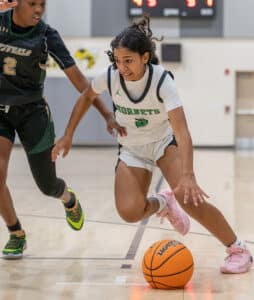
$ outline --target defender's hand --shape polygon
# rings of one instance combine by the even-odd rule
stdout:
[[[10,2],[7,0],[0,0],[0,11],[2,11],[13,8],[18,5],[17,1],[15,0],[14,0],[11,2]]]

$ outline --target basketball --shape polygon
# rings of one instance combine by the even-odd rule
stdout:
[[[156,242],[147,249],[143,257],[142,264],[142,268],[144,277],[151,287],[157,289],[174,289],[183,288],[188,282],[191,278],[193,273],[194,265],[193,258],[191,253],[189,249],[183,244],[178,241],[174,240],[161,240]]]

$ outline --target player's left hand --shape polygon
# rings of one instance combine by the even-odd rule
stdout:
[[[182,176],[176,188],[175,188],[173,192],[176,193],[180,192],[180,190],[184,192],[184,204],[187,204],[192,203],[196,206],[205,202],[208,197],[209,199],[209,197],[199,186],[196,181],[195,176],[194,174],[189,174],[185,175],[182,175]]]
[[[51,158],[53,162],[56,161],[57,157],[62,153],[62,157],[64,158],[68,153],[72,145],[72,138],[68,136],[64,136],[58,140],[52,150],[51,154]]]
[[[113,114],[110,114],[107,119],[107,129],[109,133],[113,136],[114,134],[114,130],[116,130],[118,134],[122,137],[127,136],[127,132],[125,127],[119,125],[115,118]]]

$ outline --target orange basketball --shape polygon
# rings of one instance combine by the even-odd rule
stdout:
[[[163,289],[172,289],[183,288],[191,278],[193,273],[194,265],[193,258],[191,253],[189,249],[183,244],[175,240],[161,240],[156,242],[150,247],[148,248],[143,257],[142,266],[143,273],[146,280],[152,288]]]

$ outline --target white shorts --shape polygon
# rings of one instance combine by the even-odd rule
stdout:
[[[148,170],[152,172],[154,167],[157,165],[156,163],[164,154],[167,147],[171,145],[177,145],[174,136],[167,136],[161,140],[149,144],[136,146],[132,146],[128,147],[124,146],[121,147],[119,157],[121,161],[125,162],[127,166],[134,167],[143,168]]]

